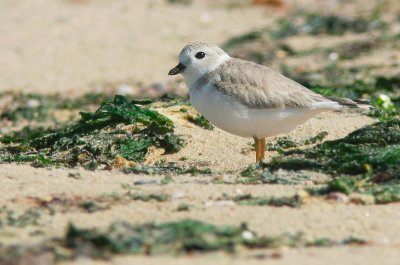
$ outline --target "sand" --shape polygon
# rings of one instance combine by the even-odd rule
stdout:
[[[0,91],[19,90],[26,92],[72,95],[93,92],[126,83],[136,86],[172,82],[166,72],[177,63],[176,55],[186,43],[198,40],[220,44],[233,36],[269,25],[276,19],[285,15],[288,10],[255,6],[227,9],[225,1],[195,1],[190,5],[168,5],[165,1],[91,0],[23,1],[3,0],[0,6],[1,21],[0,26]],[[250,193],[254,195],[291,196],[308,185],[269,185],[211,184],[214,177],[234,179],[241,170],[254,161],[254,154],[250,148],[251,140],[234,136],[217,129],[208,131],[188,123],[176,108],[157,109],[175,122],[177,132],[189,142],[179,153],[163,156],[166,161],[176,162],[183,166],[193,165],[212,168],[212,176],[174,176],[174,183],[163,186],[157,184],[134,186],[139,192],[150,193],[180,194],[176,200],[164,203],[132,201],[126,204],[116,204],[110,209],[89,214],[79,211],[69,211],[42,215],[40,226],[8,230],[0,235],[1,244],[33,244],[47,238],[63,236],[67,224],[71,221],[82,227],[106,227],[115,220],[123,220],[135,223],[170,221],[191,218],[221,225],[238,225],[245,221],[252,230],[264,235],[303,232],[311,238],[326,237],[339,240],[351,236],[360,237],[371,243],[367,246],[294,249],[282,249],[271,251],[241,251],[233,256],[221,253],[175,257],[154,257],[116,256],[110,261],[93,261],[82,259],[64,264],[226,264],[338,264],[400,264],[400,204],[378,205],[359,205],[313,200],[298,209],[283,207],[223,205],[216,202],[225,193],[233,195]],[[0,164],[0,205],[22,210],[32,206],[30,197],[45,198],[57,196],[84,196],[93,197],[112,192],[124,192],[123,184],[131,185],[138,180],[161,180],[161,176],[124,174],[119,171],[90,171],[60,168],[40,169],[28,165]],[[321,114],[303,125],[289,135],[293,139],[303,139],[324,131],[328,132],[327,139],[337,139],[376,120],[357,112],[330,112]],[[288,8],[309,8],[313,10],[334,9],[336,13],[361,14],[371,10],[371,5],[358,5],[361,1],[355,1],[351,4],[332,1],[293,0],[288,2]],[[182,201],[196,206],[190,212],[177,212],[176,208]],[[302,50],[316,44],[299,37],[296,41]],[[378,53],[379,64],[394,56]],[[30,232],[38,229],[44,231],[43,235],[31,236]],[[306,67],[314,67],[316,62],[306,62]],[[276,154],[267,152],[267,160]],[[188,157],[187,161],[180,161],[180,157]],[[304,62],[292,62],[303,66]],[[80,178],[71,177],[78,173]],[[317,175],[322,179],[327,176]],[[331,44],[332,39],[325,41]]]

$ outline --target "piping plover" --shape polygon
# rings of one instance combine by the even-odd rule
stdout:
[[[277,135],[288,133],[317,114],[326,111],[347,108],[361,108],[368,109],[372,107],[366,102],[349,100],[345,98],[326,97],[316,93],[288,78],[264,66],[252,62],[230,57],[226,52],[216,45],[203,43],[193,43],[184,47],[179,55],[179,64],[169,71],[169,75],[182,74],[188,83],[190,99],[193,106],[214,125],[227,132],[244,137],[251,137],[255,140],[256,152],[256,162],[260,162],[265,157],[265,138]]]

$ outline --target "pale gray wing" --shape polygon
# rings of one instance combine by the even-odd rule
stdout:
[[[212,83],[218,90],[235,98],[241,103],[246,106],[253,109],[284,108],[290,107],[303,108],[309,107],[324,108],[335,108],[340,107],[337,103],[318,94],[310,90],[290,79],[266,67],[250,62],[233,58],[223,64],[212,73],[213,77]]]

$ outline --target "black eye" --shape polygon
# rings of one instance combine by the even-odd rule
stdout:
[[[205,53],[203,52],[199,52],[194,56],[198,59],[203,59],[205,57]]]

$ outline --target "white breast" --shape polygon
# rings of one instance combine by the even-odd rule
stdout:
[[[224,94],[211,85],[207,85],[202,87],[191,87],[189,92],[192,105],[213,124],[217,127],[223,130],[236,135],[244,137],[249,137],[264,138],[290,132],[298,126],[324,110],[319,109],[295,108],[261,110],[249,109],[231,97]]]

